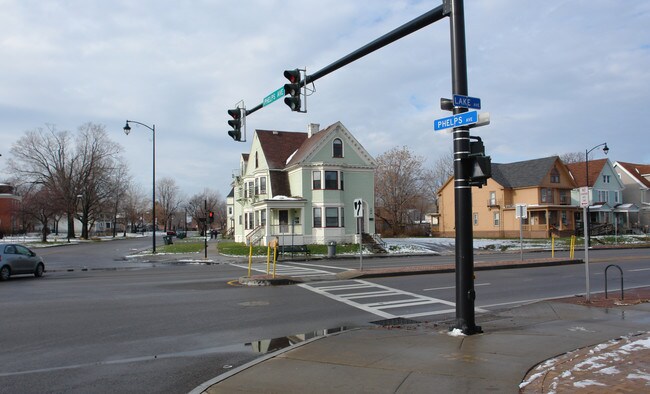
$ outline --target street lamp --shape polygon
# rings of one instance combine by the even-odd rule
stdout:
[[[156,201],[155,192],[156,185],[155,178],[155,171],[156,167],[155,162],[156,155],[155,132],[155,124],[151,127],[143,123],[131,120],[126,120],[126,123],[123,129],[126,135],[130,134],[131,128],[129,123],[132,123],[143,126],[151,130],[153,136],[153,140],[152,169],[153,167],[152,174],[153,172],[152,179],[152,217],[153,237],[152,243],[153,247],[153,251],[152,253],[156,254],[156,220],[155,205]]]
[[[590,287],[589,264],[589,238],[590,234],[589,223],[589,207],[590,203],[589,194],[589,183],[588,160],[588,154],[598,148],[604,145],[603,151],[606,155],[609,150],[606,143],[597,145],[590,149],[585,151],[586,180],[586,185],[588,197],[587,205],[583,209],[584,221],[583,219],[584,231],[585,269],[586,290],[585,295],[585,300],[590,303]]]
[[[607,155],[609,149],[606,143],[602,143],[596,146],[595,146],[589,150],[586,150],[585,156],[586,178],[586,185],[588,191],[589,189],[589,185],[588,154],[600,147],[603,146],[603,152]],[[586,210],[586,216],[584,219],[584,224],[587,229],[585,241],[587,246],[591,245],[590,244],[590,239],[589,216],[589,207],[590,203],[588,203]],[[593,196],[593,189],[592,194]]]

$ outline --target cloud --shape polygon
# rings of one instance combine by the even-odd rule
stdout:
[[[136,130],[127,137],[121,132],[126,118],[157,126],[157,177],[172,176],[188,195],[209,187],[227,195],[233,169],[238,167],[240,153],[250,150],[250,144],[235,143],[227,136],[226,111],[242,99],[250,109],[283,84],[282,70],[306,67],[311,74],[436,6],[430,2],[383,0],[349,2],[340,0],[163,1],[62,1],[3,0],[1,16],[0,63],[0,132],[3,156],[23,132],[50,122],[70,131],[87,121],[105,124],[113,139],[122,144],[136,181],[146,186],[151,182],[151,137],[148,129]],[[629,1],[625,6],[607,1],[545,1],[484,0],[465,2],[469,93],[482,99],[484,111],[491,112],[491,125],[472,131],[482,136],[488,152],[496,162],[517,161],[559,153],[580,151],[605,141],[610,145],[610,159],[634,162],[650,162],[644,115],[650,83],[650,44],[647,33],[650,16],[650,3]],[[248,128],[305,131],[308,123],[328,125],[340,120],[375,157],[394,146],[405,145],[432,163],[441,155],[447,155],[452,145],[450,134],[433,132],[433,119],[448,115],[439,109],[439,98],[451,96],[449,24],[445,18],[316,81],[314,94],[308,98],[308,114],[291,113],[280,100],[249,116]]]

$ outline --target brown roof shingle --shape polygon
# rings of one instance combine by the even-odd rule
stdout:
[[[588,164],[589,170],[589,185],[587,185],[586,168],[586,162],[581,162],[566,164],[567,167],[571,173],[578,187],[582,187],[586,186],[593,187],[599,176],[607,160],[608,159],[599,159],[595,160],[589,160]]]
[[[285,168],[287,160],[307,139],[307,133],[299,132],[274,131],[268,130],[256,130],[260,145],[264,153],[269,169],[281,169]]]

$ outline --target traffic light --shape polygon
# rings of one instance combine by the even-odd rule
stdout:
[[[470,141],[470,153],[468,157],[468,161],[470,173],[470,185],[481,187],[487,184],[487,179],[491,178],[491,157],[485,155],[485,150],[484,145],[480,137],[470,136],[471,139],[475,139],[475,141]]]
[[[211,225],[214,221],[214,213],[215,212],[211,211],[209,213],[209,223],[211,223]]]
[[[234,109],[230,109],[226,112],[234,119],[228,121],[229,126],[232,127],[232,130],[228,131],[228,135],[236,141],[241,141],[242,111],[239,107]]]
[[[295,69],[293,70],[284,70],[284,76],[288,79],[290,83],[284,85],[285,94],[290,96],[284,99],[285,104],[286,104],[290,107],[292,111],[301,111],[301,104],[300,69]]]

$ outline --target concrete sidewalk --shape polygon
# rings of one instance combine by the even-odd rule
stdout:
[[[471,336],[451,336],[446,325],[430,323],[369,327],[344,332],[314,340],[292,348],[274,353],[260,362],[244,366],[203,384],[195,389],[194,393],[305,393],[358,393],[362,392],[383,393],[428,393],[432,392],[471,393],[483,392],[516,393],[529,370],[544,361],[574,350],[606,342],[619,337],[641,333],[647,338],[650,321],[650,303],[611,308],[601,308],[556,301],[548,301],[528,305],[497,313],[477,316],[477,324],[482,326],[484,333]],[[591,373],[586,388],[593,391],[597,384],[605,385],[605,392],[647,392],[650,373],[648,369],[649,347],[643,352],[630,355],[645,360],[645,364],[631,366],[623,360],[617,363],[618,368],[641,368],[641,379],[625,379],[614,382],[612,375]],[[572,387],[572,392],[582,392],[578,383]]]

